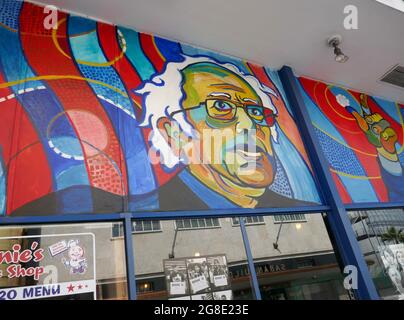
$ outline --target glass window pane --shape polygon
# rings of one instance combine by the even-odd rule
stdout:
[[[122,224],[116,223],[117,224],[113,224],[112,235],[114,237],[120,237],[122,235],[121,232],[121,228]]]
[[[214,227],[220,227],[220,222],[218,218],[212,218],[212,223]]]
[[[0,227],[0,251],[5,255],[17,245],[21,251],[30,250],[33,255],[37,254],[38,260],[20,261],[20,267],[27,272],[35,271],[35,276],[24,276],[17,278],[11,278],[16,264],[5,259],[0,266],[4,276],[0,278],[0,291],[13,293],[16,287],[32,287],[19,290],[16,299],[35,299],[80,300],[127,299],[126,264],[125,260],[124,239],[120,237],[112,237],[123,229],[122,223],[96,223],[76,224]]]
[[[161,228],[160,223],[161,222],[157,220],[153,220],[152,223],[152,227],[153,231],[159,231]]]
[[[176,220],[176,225],[178,229],[180,229],[184,228],[184,222],[181,218],[180,220]]]
[[[144,221],[143,222],[143,231],[151,231],[152,229],[152,224],[150,220],[146,220]]]
[[[198,220],[196,219],[191,219],[191,226],[194,228],[198,228]]]
[[[142,221],[134,221],[133,224],[133,231],[136,232],[141,232],[143,229]]]
[[[328,300],[349,299],[348,293],[343,286],[343,277],[339,267],[321,214],[311,214],[305,223],[292,223],[294,217],[290,215],[284,215],[286,221],[279,221],[277,216],[267,217],[265,224],[256,224],[246,227],[260,288],[262,299],[267,300]]]
[[[249,217],[244,217],[244,222],[246,226],[251,225],[262,223],[264,223],[264,218],[261,216],[247,216]],[[233,225],[239,225],[239,218],[235,217],[232,217]]]
[[[380,297],[387,300],[404,300],[404,249],[404,209],[400,208],[397,209],[354,211],[349,212],[350,220],[366,262]]]
[[[213,219],[209,218],[207,219],[206,220],[206,226],[209,227],[213,227]]]
[[[190,219],[183,219],[184,223],[184,228],[191,228],[191,223]]]
[[[205,219],[198,219],[198,225],[201,229],[202,228],[206,227]]]
[[[251,287],[249,271],[240,228],[234,227],[231,218],[220,218],[220,228],[199,228],[183,230],[175,229],[173,221],[161,220],[162,232],[154,233],[141,233],[134,236],[135,267],[136,273],[138,299],[214,299],[254,299]],[[219,218],[202,219],[205,226],[208,222],[214,226],[219,224]],[[198,223],[198,219],[184,219],[184,225]]]

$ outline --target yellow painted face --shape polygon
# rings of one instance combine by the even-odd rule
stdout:
[[[186,97],[181,105],[187,110],[186,115],[188,121],[192,123],[202,139],[207,136],[218,136],[218,132],[222,133],[224,137],[218,144],[216,139],[214,145],[202,150],[205,159],[215,159],[209,165],[223,177],[242,187],[262,188],[270,185],[273,181],[275,170],[275,165],[271,143],[271,131],[268,123],[271,119],[272,110],[264,107],[259,96],[254,90],[243,78],[229,70],[211,63],[200,63],[187,67],[184,71],[185,81],[183,87]],[[254,149],[251,153],[247,146],[248,140],[253,140]]]

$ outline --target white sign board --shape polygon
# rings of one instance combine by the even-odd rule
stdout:
[[[58,234],[6,237],[0,238],[0,242],[7,243],[6,248],[2,247],[0,251],[0,275],[3,281],[3,287],[0,287],[0,300],[17,300],[50,299],[54,298],[63,299],[73,299],[77,298],[96,299],[96,279],[95,248],[94,233],[78,233],[76,234]]]

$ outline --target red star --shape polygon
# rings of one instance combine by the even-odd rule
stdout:
[[[82,289],[83,287],[84,286],[80,284],[78,287],[78,289]]]
[[[67,288],[68,289],[68,293],[71,292],[73,292],[75,287],[75,285],[74,287],[71,283]]]

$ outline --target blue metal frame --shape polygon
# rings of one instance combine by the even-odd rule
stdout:
[[[81,222],[79,223],[92,222],[100,222],[105,221],[105,222],[121,220],[121,221],[125,218],[126,214],[124,213],[112,213],[110,214],[100,214],[66,215],[44,216],[38,216],[16,217],[0,217],[0,225],[27,225],[34,224],[67,223],[74,223]]]
[[[132,218],[129,214],[125,216],[124,224],[125,254],[126,258],[127,278],[128,296],[129,300],[136,300],[137,296],[136,284],[135,263],[135,256],[133,240],[132,227]]]
[[[370,210],[385,209],[404,208],[404,203],[355,203],[351,204],[346,204],[345,207],[348,210]]]
[[[137,219],[151,219],[155,218],[164,219],[169,219],[181,217],[222,217],[231,215],[232,216],[255,215],[279,215],[291,213],[318,213],[330,210],[330,206],[321,205],[317,206],[298,207],[290,208],[268,208],[246,209],[242,208],[230,209],[217,209],[213,210],[191,211],[184,211],[162,212],[145,212],[133,213],[133,217]]]
[[[242,235],[243,241],[245,248],[246,255],[249,268],[249,271],[251,276],[254,293],[257,300],[262,300],[257,277],[254,263],[250,245],[244,219],[242,216],[239,220],[240,224],[240,228]]]
[[[353,265],[357,267],[358,271],[358,289],[354,291],[356,297],[360,299],[379,299],[376,289],[357,241],[346,210],[334,183],[333,179],[329,170],[329,166],[316,137],[313,127],[296,79],[291,68],[285,65],[279,73],[282,82],[288,99],[297,121],[296,121],[311,162],[321,184],[324,195],[328,204],[331,208],[331,212],[327,214],[327,218],[340,254],[345,265]]]
[[[32,224],[45,223],[57,223],[80,222],[108,221],[115,220],[123,220],[128,214],[134,219],[171,219],[189,217],[220,217],[228,215],[234,216],[251,215],[281,215],[291,213],[318,213],[330,210],[330,207],[326,205],[320,205],[318,206],[313,206],[286,208],[268,208],[246,209],[242,208],[230,209],[183,211],[171,211],[167,212],[161,211],[137,212],[123,213],[89,214],[78,214],[72,215],[68,214],[64,215],[40,216],[12,217],[0,217],[0,225]]]

